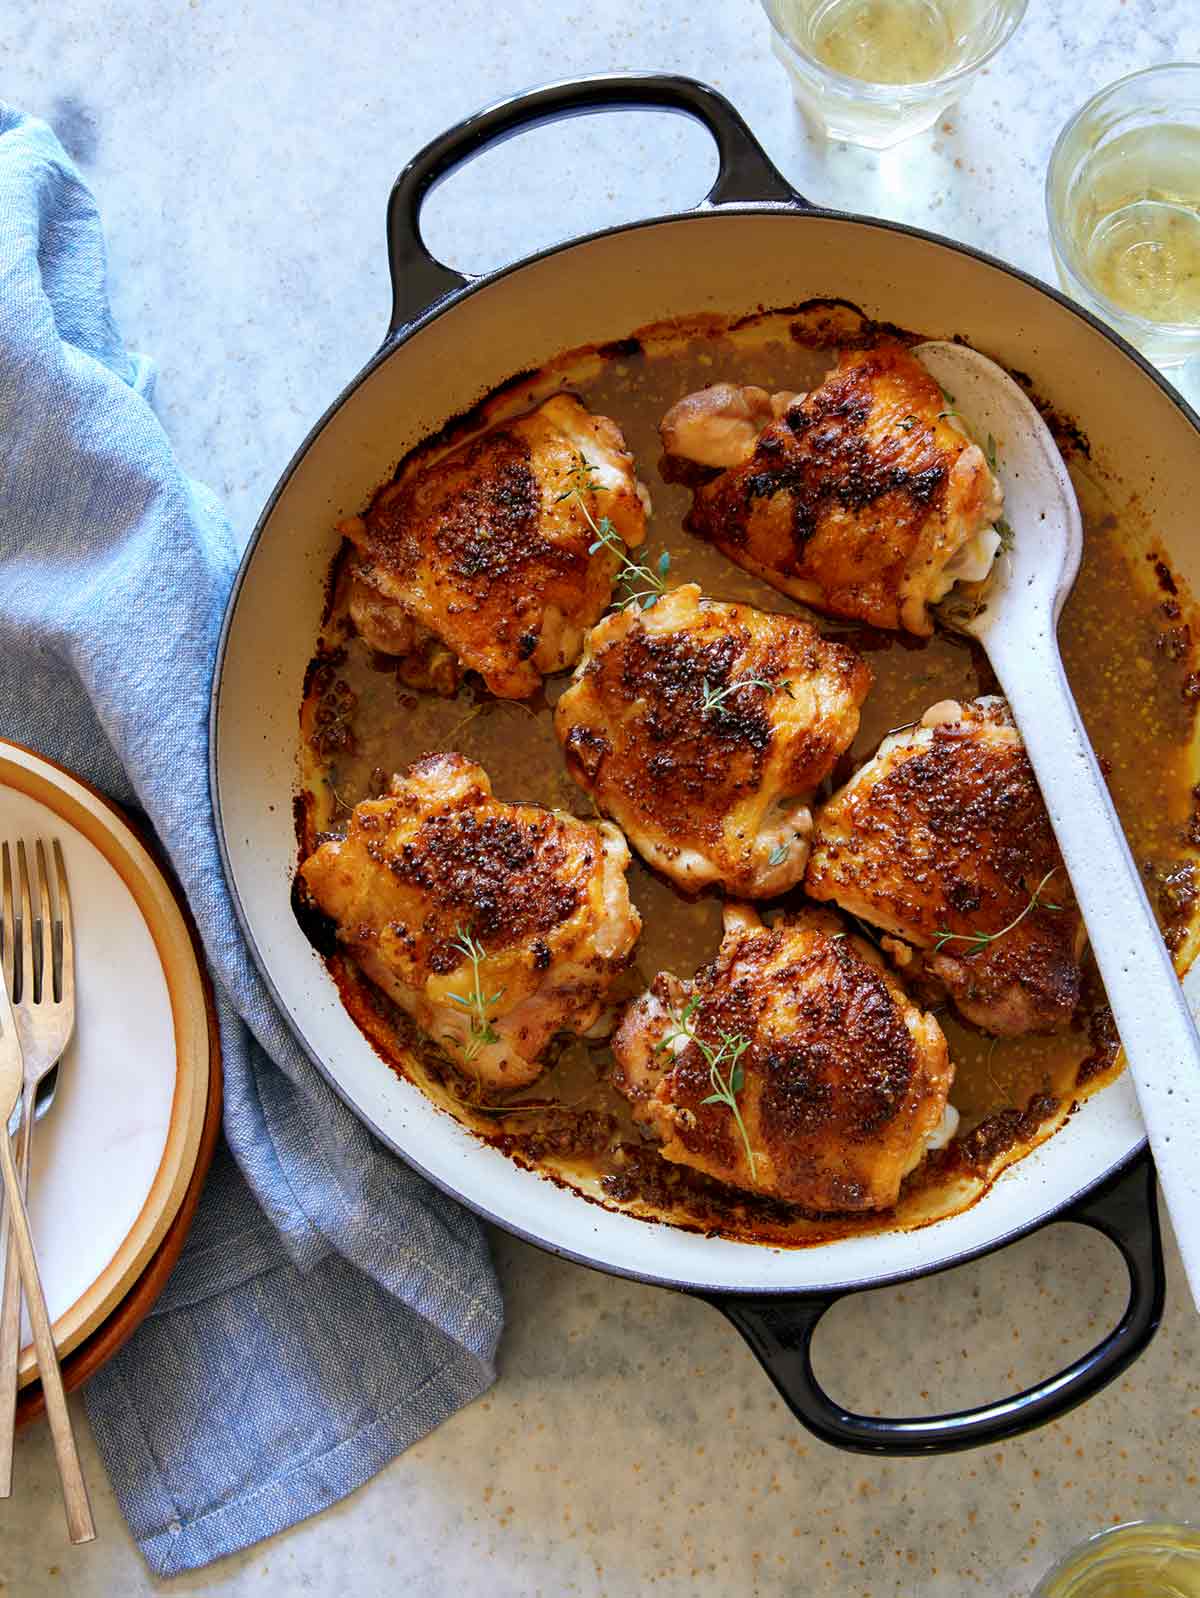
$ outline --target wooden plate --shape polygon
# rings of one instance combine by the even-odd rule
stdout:
[[[76,932],[77,1028],[61,1064],[56,1104],[38,1124],[30,1196],[31,1219],[57,1344],[65,1356],[103,1326],[155,1259],[182,1207],[197,1168],[213,1082],[214,1050],[206,983],[185,913],[157,863],[123,817],[90,788],[40,755],[0,741],[0,838],[59,837],[71,880]],[[22,1351],[20,1373],[23,1384],[36,1375],[31,1346]]]

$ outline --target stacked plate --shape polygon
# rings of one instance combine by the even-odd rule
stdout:
[[[210,993],[193,929],[181,897],[124,816],[80,780],[22,747],[0,741],[0,839],[60,839],[70,882],[75,924],[77,1017],[74,1035],[60,1066],[53,1104],[36,1126],[30,1187],[30,1218],[67,1388],[79,1385],[116,1351],[147,1314],[180,1252],[213,1151],[220,1120],[221,1081],[219,1049]],[[20,1367],[19,1422],[41,1411],[41,1392],[26,1321]]]

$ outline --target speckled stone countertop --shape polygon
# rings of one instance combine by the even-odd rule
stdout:
[[[128,341],[160,362],[159,410],[187,469],[219,490],[243,534],[312,421],[380,341],[388,308],[382,212],[394,173],[422,142],[488,101],[539,81],[631,67],[692,73],[728,93],[795,187],[815,199],[935,228],[1050,277],[1041,184],[1057,127],[1092,90],[1135,67],[1200,53],[1195,0],[1035,0],[1015,39],[937,130],[882,156],[813,142],[794,110],[755,1],[598,0],[554,10],[525,1],[461,0],[450,14],[402,0],[304,7],[245,0],[9,0],[0,47],[5,98],[51,120],[95,187],[106,219],[115,310]],[[1200,1518],[1200,1333],[1169,1238],[1170,1300],[1159,1338],[1122,1380],[1058,1424],[989,1452],[889,1463],[831,1451],[796,1425],[737,1336],[710,1307],[660,1290],[598,1276],[496,1235],[509,1312],[498,1386],[336,1508],[257,1548],[169,1584],[172,1591],[238,1598],[269,1594],[589,1594],[1026,1595],[1054,1557],[1094,1529],[1129,1518]],[[1061,1226],[948,1275],[842,1302],[818,1338],[819,1374],[844,1402],[891,1413],[981,1403],[1062,1366],[1119,1318],[1125,1271],[1110,1246],[1080,1227]],[[684,121],[627,114],[532,134],[460,174],[435,194],[424,223],[431,247],[466,270],[496,265],[561,236],[693,203],[709,187],[715,164],[707,135]],[[92,1548],[70,1551],[62,1541],[52,1456],[44,1427],[21,1436],[18,1497],[0,1507],[0,1590],[20,1598],[130,1598],[156,1589],[122,1523],[76,1403],[101,1537]]]

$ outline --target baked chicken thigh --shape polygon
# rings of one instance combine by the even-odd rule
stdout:
[[[663,972],[627,1012],[613,1039],[615,1085],[631,1100],[636,1120],[659,1141],[663,1158],[694,1167],[724,1182],[821,1211],[885,1210],[896,1202],[902,1178],[919,1164],[927,1149],[949,1140],[958,1121],[947,1100],[954,1070],[938,1022],[915,1006],[869,944],[845,932],[828,911],[807,910],[766,927],[751,908],[727,906],[725,935],[716,958],[689,982]]]
[[[920,635],[933,632],[930,608],[958,582],[985,579],[1001,541],[994,525],[1002,509],[1002,493],[981,449],[967,438],[934,379],[900,343],[887,339],[866,350],[843,351],[835,368],[815,390],[795,396],[721,384],[684,398],[664,416],[660,429],[666,452],[726,470],[697,488],[685,525],[740,565],[795,598],[822,611]]]
[[[415,465],[378,493],[365,515],[342,521],[338,529],[355,547],[349,603],[355,626],[373,648],[406,658],[402,673],[412,685],[454,692],[461,668],[474,669],[497,697],[524,698],[537,691],[543,675],[566,668],[578,658],[585,631],[607,608],[620,562],[618,551],[596,538],[602,518],[607,518],[619,542],[633,548],[644,539],[645,511],[632,460],[612,419],[590,413],[570,395],[557,395],[526,415],[495,426],[436,459]]]
[[[770,897],[784,892],[803,877],[812,822],[809,804],[813,792],[855,736],[871,672],[855,651],[825,638],[800,618],[765,613],[750,606],[703,600],[696,584],[674,588],[648,611],[629,606],[593,627],[573,683],[557,704],[555,724],[571,775],[618,824],[645,859],[683,889],[694,892],[714,882],[740,897]]]
[[[339,938],[355,961],[467,1073],[496,1089],[523,1087],[541,1074],[543,1050],[557,1032],[586,1033],[601,1016],[610,986],[627,961],[642,924],[629,900],[624,874],[631,856],[618,830],[609,824],[594,825],[530,804],[505,804],[493,798],[487,772],[460,754],[434,754],[394,778],[387,796],[355,806],[345,839],[324,842],[302,865],[302,877],[314,901],[336,924]]]
[[[826,803],[818,817],[804,888],[813,899],[828,900],[903,941],[892,951],[911,965],[912,947],[924,951],[923,968],[944,985],[959,1012],[983,1029],[1002,1036],[1051,1031],[1069,1023],[1079,1001],[1084,928],[1032,769],[1005,700],[990,696],[962,705],[950,700],[931,707],[917,726],[885,738],[874,758]]]

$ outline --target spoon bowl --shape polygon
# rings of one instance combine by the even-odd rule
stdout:
[[[1005,494],[1005,517],[1012,535],[981,594],[951,601],[948,620],[981,642],[1012,710],[1045,801],[1122,1042],[1193,1295],[1200,1305],[1200,1040],[1062,666],[1057,639],[1057,621],[1079,569],[1083,530],[1078,503],[1063,460],[1043,419],[1018,385],[999,366],[967,346],[929,341],[914,350],[976,441],[988,440]]]
[[[1019,624],[1040,628],[1048,617],[1056,623],[1078,573],[1083,547],[1082,520],[1074,488],[1061,454],[1037,409],[1016,382],[999,365],[965,345],[928,341],[913,352],[941,386],[949,407],[979,444],[990,440],[994,466],[1004,489],[1004,517],[1013,535],[997,559],[978,604],[951,595],[946,602],[954,625],[976,637],[985,647],[998,626],[1008,630]]]

